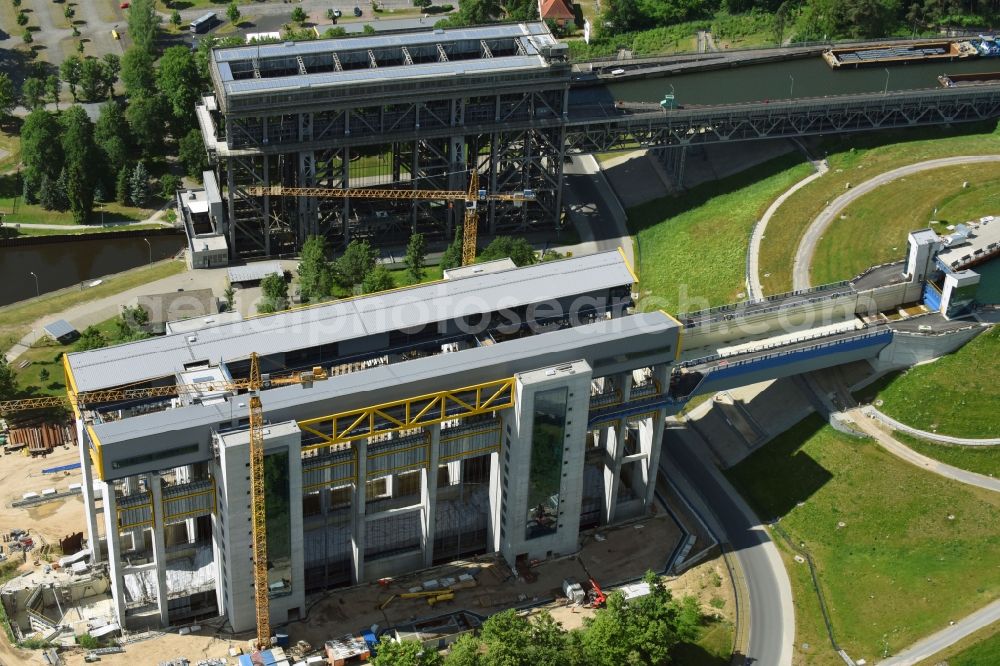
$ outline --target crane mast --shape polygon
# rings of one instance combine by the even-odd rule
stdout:
[[[250,381],[252,393],[250,400],[249,450],[250,456],[250,494],[252,517],[252,540],[257,636],[257,645],[261,650],[270,647],[269,589],[267,570],[267,549],[264,472],[263,410],[260,395],[261,381],[257,354],[251,354]]]

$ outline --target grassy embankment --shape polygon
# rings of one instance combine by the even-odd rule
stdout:
[[[894,168],[930,159],[959,155],[1000,154],[1000,135],[993,132],[992,126],[977,125],[954,128],[933,128],[851,136],[826,144],[831,171],[789,197],[771,219],[762,246],[760,260],[761,278],[765,293],[780,293],[791,289],[792,260],[804,231],[826,204],[845,191],[847,183],[857,184]],[[875,226],[867,237],[871,240],[881,236],[880,227]],[[898,238],[898,244],[889,245],[904,248],[906,238]]]
[[[947,225],[978,218],[986,214],[1000,213],[1000,163],[966,165],[928,171],[896,180],[860,198],[841,212],[846,218],[835,221],[817,245],[811,270],[813,284],[822,284],[851,278],[871,266],[902,259],[906,253],[906,237],[908,232],[929,226],[942,234],[947,233]],[[937,220],[939,224],[929,225],[930,220]]]
[[[796,182],[810,173],[811,167],[798,155],[790,154],[727,178],[698,186],[680,195],[661,198],[628,210],[629,231],[637,236],[639,286],[642,295],[640,305],[645,310],[663,309],[676,313],[745,299],[745,260],[749,237],[754,224],[774,199]]]
[[[11,305],[0,307],[0,351],[6,351],[18,340],[30,331],[31,324],[40,318],[55,315],[73,306],[89,301],[110,296],[185,271],[184,261],[169,260],[154,264],[153,266],[136,269],[105,278],[103,284],[80,291],[74,288]]]
[[[989,476],[1000,477],[1000,447],[994,446],[967,446],[947,445],[929,441],[896,431],[893,437],[915,451],[943,463],[969,471]]]
[[[997,417],[996,405],[1000,403],[1000,374],[996,361],[1000,353],[1000,329],[994,327],[978,336],[960,349],[933,362],[913,367],[902,373],[887,376],[858,393],[863,402],[882,401],[879,410],[912,427],[957,437],[986,438],[1000,437],[1000,421]]]
[[[894,653],[1000,596],[1000,534],[982,528],[1000,520],[1000,495],[957,484],[903,462],[868,440],[843,436],[812,415],[726,473],[763,519],[780,518],[780,526],[795,545],[804,544],[814,559],[836,639],[853,659],[864,658],[872,663],[885,654]],[[794,562],[787,544],[779,537],[792,583],[796,614],[795,661],[823,666],[843,663],[831,648],[806,564]]]

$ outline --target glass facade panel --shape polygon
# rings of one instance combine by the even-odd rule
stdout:
[[[568,389],[564,387],[535,393],[531,451],[529,472],[528,509],[525,538],[531,540],[557,532],[565,425],[567,409]]]
[[[281,596],[292,593],[289,470],[288,450],[266,454],[264,458],[265,508],[267,531],[268,572],[269,597]]]

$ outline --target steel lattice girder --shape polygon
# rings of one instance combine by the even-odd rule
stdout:
[[[513,407],[515,402],[515,379],[511,377],[491,382],[399,400],[297,422],[301,429],[321,439],[323,443],[302,447],[307,450],[345,443],[377,435],[436,424],[449,420],[473,416]]]

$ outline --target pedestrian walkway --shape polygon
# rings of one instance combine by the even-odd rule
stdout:
[[[946,648],[965,638],[975,632],[996,622],[1000,621],[1000,600],[997,600],[941,630],[919,641],[894,657],[878,662],[878,666],[913,666],[931,657]]]
[[[967,446],[974,446],[987,447],[1000,445],[1000,438],[965,438],[943,435],[914,428],[896,420],[872,406],[867,406],[863,408],[865,414],[882,422],[895,430],[898,430],[913,436],[945,444]]]

